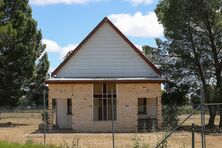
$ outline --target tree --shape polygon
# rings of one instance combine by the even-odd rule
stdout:
[[[168,59],[162,68],[167,72],[169,79],[173,79],[181,83],[188,81],[193,85],[199,87],[202,85],[205,91],[205,94],[209,94],[208,91],[208,85],[215,86],[217,94],[213,98],[215,99],[207,99],[208,102],[222,102],[222,98],[215,97],[217,96],[222,96],[222,85],[221,81],[222,61],[222,26],[221,28],[222,13],[221,0],[214,0],[210,1],[206,0],[164,0],[160,1],[155,10],[159,21],[163,24],[164,28],[164,33],[166,41],[157,40],[159,47],[167,53]],[[214,117],[211,111],[215,113],[214,106],[211,110],[209,107],[210,115],[209,126],[214,126]],[[220,125],[218,126],[222,127],[222,109],[220,109]]]
[[[7,105],[16,105],[19,97],[21,97],[29,88],[30,83],[33,83],[34,79],[33,78],[36,68],[35,64],[38,58],[43,57],[47,60],[45,56],[42,56],[45,48],[41,41],[42,37],[41,31],[37,29],[37,23],[32,17],[31,9],[28,4],[28,0],[0,0],[0,106]]]
[[[49,76],[47,72],[48,72],[49,67],[49,63],[47,53],[43,53],[45,54],[37,61],[35,73],[33,77],[33,82],[30,84],[28,93],[28,97],[33,104],[34,102],[37,106],[42,105],[43,105],[43,90],[47,88],[46,87],[44,83],[45,81]]]
[[[156,49],[147,45],[143,45],[142,48],[142,49],[144,53],[146,57],[147,55],[147,58],[152,59],[153,54],[154,56],[153,51]]]
[[[159,61],[161,58],[161,54],[159,49],[157,48],[152,47],[147,45],[143,45],[142,48],[144,55],[155,64],[159,64],[161,62]]]

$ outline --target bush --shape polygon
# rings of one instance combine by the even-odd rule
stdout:
[[[151,146],[143,141],[145,140],[140,138],[136,135],[134,135],[134,138],[132,139],[133,141],[133,148],[148,148]]]
[[[168,139],[167,139],[160,144],[159,147],[158,145],[167,135],[167,134],[165,131],[164,134],[162,137],[163,138],[157,138],[157,141],[156,146],[158,146],[158,147],[159,148],[167,148],[168,146]]]
[[[46,119],[45,118],[47,125],[48,123],[48,111],[45,111],[45,117]],[[42,121],[44,121],[44,110],[41,114],[42,118]]]
[[[199,106],[201,101],[200,102],[200,97],[197,95],[192,95],[191,97],[191,101],[193,108],[194,109],[195,109]]]
[[[33,143],[33,139],[32,138],[28,136],[26,140],[26,144],[28,145],[32,145]]]

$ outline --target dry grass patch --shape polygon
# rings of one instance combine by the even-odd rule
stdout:
[[[43,134],[39,133],[35,133],[38,129],[39,124],[42,122],[40,113],[2,113],[0,121],[0,140],[12,142],[24,143],[27,141],[27,137],[30,137],[34,143],[41,144],[43,143]],[[63,147],[70,146],[77,146],[83,148],[112,148],[112,133],[51,133],[47,135],[47,144],[52,144]],[[136,136],[140,141],[140,142],[148,145],[152,147],[157,144],[158,140],[162,138],[164,134],[163,132],[159,132],[155,133],[137,133],[139,134],[131,133],[115,133],[115,146],[118,148],[132,148],[135,144],[135,140],[133,140]],[[167,143],[168,147],[185,148],[191,148],[191,133],[184,131],[180,131],[175,133],[168,139]],[[207,147],[220,148],[222,144],[222,135],[206,135]],[[201,139],[200,134],[196,133],[195,143],[196,147],[201,147]],[[200,121],[195,119],[191,119],[194,121]]]

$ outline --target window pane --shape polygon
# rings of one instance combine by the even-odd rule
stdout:
[[[93,83],[93,87],[94,91],[93,89],[94,94],[102,94],[102,83],[95,83],[94,85]]]
[[[72,99],[67,99],[67,114],[72,114]]]
[[[107,104],[108,106],[107,102],[108,103],[107,100],[108,99],[103,99],[103,120],[107,120],[108,107]]]
[[[138,101],[138,113],[141,114],[146,114],[146,98],[139,98]]]
[[[56,108],[56,99],[53,98],[52,101],[52,109],[55,110]]]
[[[107,86],[104,82],[103,84],[103,94],[106,94],[107,92]]]
[[[93,116],[94,120],[102,120],[102,99],[94,99],[93,103],[94,102],[93,106],[94,104],[93,112]]]
[[[112,101],[110,98],[108,101],[108,120],[112,120]],[[113,99],[113,104],[114,114],[113,119],[116,120],[116,99]]]
[[[114,83],[108,83],[108,93],[111,94],[112,93],[116,94],[116,84]]]

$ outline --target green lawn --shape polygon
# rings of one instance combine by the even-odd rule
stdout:
[[[43,148],[45,147],[43,145],[37,144],[23,144],[13,143],[9,143],[4,141],[0,141],[0,148]],[[45,148],[59,148],[59,147],[51,145],[47,145]]]

